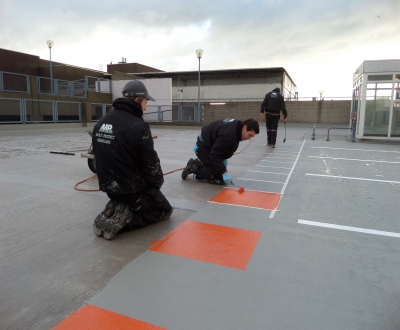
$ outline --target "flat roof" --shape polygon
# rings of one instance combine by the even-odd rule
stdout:
[[[390,59],[386,60],[365,60],[357,69],[353,75],[353,81],[357,79],[361,75],[365,73],[393,73],[400,72],[400,60],[398,59]]]
[[[241,75],[268,74],[275,73],[286,74],[296,87],[296,85],[293,80],[287,72],[283,67],[274,67],[270,68],[258,68],[236,69],[214,70],[201,70],[201,77],[208,77],[226,75]],[[176,71],[174,72],[155,72],[133,73],[136,75],[146,78],[175,78],[182,77],[193,78],[197,78],[198,74],[198,71]]]

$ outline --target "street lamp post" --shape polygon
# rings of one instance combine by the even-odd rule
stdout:
[[[203,50],[201,49],[197,49],[196,52],[196,54],[199,60],[199,64],[198,79],[198,111],[200,111],[200,60],[203,55]]]
[[[54,42],[50,40],[48,40],[47,43],[48,46],[50,51],[50,70],[51,86],[51,94],[53,94],[53,81],[52,68],[51,53],[51,49],[53,46]]]

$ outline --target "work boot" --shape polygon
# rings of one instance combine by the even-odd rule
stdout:
[[[174,209],[175,208],[171,207],[171,210],[167,212],[162,214],[159,220],[160,221],[168,220],[170,217]]]
[[[107,218],[103,226],[102,233],[103,237],[107,240],[112,240],[116,235],[123,227],[131,222],[132,218],[132,212],[130,208],[127,204],[123,202],[119,202],[116,206],[114,216]]]
[[[106,205],[105,209],[97,216],[95,220],[93,225],[93,229],[94,233],[98,236],[102,236],[102,232],[103,226],[107,218],[112,216],[114,214],[118,201],[114,200],[110,200]]]
[[[190,174],[195,174],[197,171],[197,166],[198,160],[196,158],[196,160],[192,159],[192,158],[188,161],[187,165],[183,171],[181,176],[183,180],[186,180],[186,177]]]

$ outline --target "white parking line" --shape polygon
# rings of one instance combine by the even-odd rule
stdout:
[[[284,163],[288,164],[292,164],[292,162],[286,162],[274,161],[264,160],[260,160],[263,161],[267,161],[271,163],[280,163],[284,164]]]
[[[368,162],[383,163],[387,163],[400,164],[400,162],[383,161],[377,160],[368,160],[356,159],[340,158],[328,157],[312,156],[308,156],[311,158],[327,159],[338,160],[359,161],[362,162]]]
[[[281,173],[269,172],[261,171],[247,170],[248,172],[259,173],[271,174],[282,175],[288,175],[288,173]]]
[[[286,169],[290,170],[291,168],[282,167],[268,166],[260,165],[256,165],[256,167],[271,168],[282,169]]]
[[[400,184],[400,182],[398,181],[383,180],[373,179],[364,178],[350,177],[340,176],[326,175],[316,174],[306,173],[307,176],[311,176],[326,177],[331,178],[348,179],[353,180],[370,181],[387,183],[391,183]]]
[[[395,237],[400,238],[400,233],[381,231],[374,230],[355,227],[346,226],[331,224],[319,222],[310,221],[306,220],[298,219],[298,223],[301,224],[315,226],[334,229],[349,231],[364,233],[378,235],[384,236]]]
[[[299,152],[290,153],[292,152],[286,153],[288,152],[283,153],[273,152],[274,153],[269,153],[273,155],[284,156],[297,156],[297,153]]]
[[[284,195],[285,190],[288,183],[296,165],[299,158],[302,150],[306,141],[307,140],[304,140],[298,153],[296,160],[295,160],[291,169],[284,184],[280,193],[282,195]],[[270,215],[269,217],[271,220],[274,216],[277,210],[273,210]]]
[[[276,182],[272,181],[260,180],[253,179],[243,178],[237,178],[237,180],[244,180],[251,181],[262,182],[275,183],[280,184],[284,184],[284,182]]]
[[[269,159],[278,159],[289,160],[293,160],[296,158],[289,158],[283,157],[285,158],[279,157],[267,157],[267,161]]]
[[[378,150],[374,150],[356,149],[339,148],[321,147],[317,147],[311,146],[311,148],[325,149],[340,150],[358,151],[374,152],[393,153],[400,153],[400,152],[396,151],[392,151]]]

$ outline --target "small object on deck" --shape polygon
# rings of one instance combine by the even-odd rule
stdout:
[[[50,153],[56,154],[71,155],[75,155],[75,153],[66,152],[62,152],[50,151]]]

